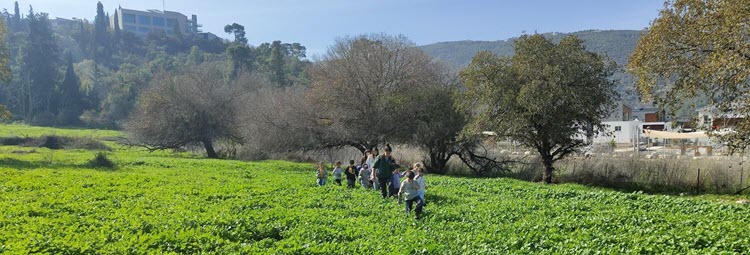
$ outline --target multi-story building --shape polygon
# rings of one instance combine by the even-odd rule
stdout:
[[[123,8],[119,6],[116,11],[118,17],[118,24],[115,24],[115,19],[110,16],[111,27],[119,26],[120,30],[131,32],[137,35],[145,36],[151,33],[160,33],[158,32],[173,33],[178,29],[182,34],[195,35],[201,33],[201,29],[202,25],[198,24],[196,15],[192,15],[190,19],[182,13],[170,11],[161,11],[153,9],[142,11]]]

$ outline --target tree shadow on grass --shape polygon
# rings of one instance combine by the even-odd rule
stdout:
[[[11,158],[0,158],[0,167],[2,167],[20,170],[33,170],[43,168],[52,169],[77,168],[93,169],[97,170],[99,168],[93,168],[86,164],[55,163],[41,162],[31,161],[27,161]]]
[[[454,199],[444,196],[436,194],[432,194],[426,191],[425,195],[425,199],[426,205],[441,206],[443,206],[453,204],[456,202]]]

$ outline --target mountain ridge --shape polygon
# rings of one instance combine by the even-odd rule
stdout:
[[[564,36],[574,35],[582,39],[587,50],[607,56],[616,62],[618,66],[623,67],[627,64],[628,58],[634,50],[640,37],[644,30],[609,30],[592,29],[567,33],[555,32],[541,33],[558,43]],[[439,42],[418,46],[422,50],[432,57],[445,62],[453,67],[460,68],[466,67],[477,52],[487,50],[502,56],[511,56],[513,52],[513,42],[520,37],[512,37],[506,39],[491,41],[481,41],[467,40]],[[642,105],[636,93],[633,79],[629,74],[625,73],[623,68],[621,68],[614,73],[612,77],[617,82],[617,90],[620,94],[622,101],[634,106]]]

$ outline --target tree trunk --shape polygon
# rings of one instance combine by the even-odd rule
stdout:
[[[447,168],[447,163],[450,158],[450,156],[446,156],[445,153],[430,153],[429,158],[430,156],[430,165],[427,166],[431,172],[431,173],[440,174],[445,174],[447,171],[446,166]]]
[[[553,161],[551,156],[543,156],[542,159],[544,167],[543,177],[543,181],[548,184],[552,183],[552,175],[554,170],[553,165]]]
[[[209,139],[203,141],[204,146],[207,153],[208,158],[218,158],[218,156],[214,148],[211,140]]]

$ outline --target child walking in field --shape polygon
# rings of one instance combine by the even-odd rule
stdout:
[[[354,160],[349,160],[349,165],[346,170],[345,173],[347,180],[347,187],[350,188],[354,188],[355,186],[357,168],[356,168]]]
[[[341,161],[336,161],[335,163],[335,167],[333,171],[334,179],[338,186],[341,186],[342,182],[342,175],[344,171],[341,166],[342,165]]]
[[[417,219],[421,216],[423,203],[421,199],[418,194],[419,187],[414,180],[415,174],[411,171],[407,171],[406,175],[407,179],[402,182],[399,192],[399,196],[404,196],[405,200],[405,210],[407,218],[416,202],[415,219]]]
[[[370,175],[371,177],[371,172],[368,165],[364,164],[361,168],[359,174],[361,186],[366,189],[369,189],[371,186]]]
[[[425,170],[424,166],[420,163],[415,163],[414,168],[416,171],[415,181],[420,188],[418,191],[418,195],[419,195],[422,201],[423,206],[427,205],[426,204],[425,195],[425,191],[427,187],[426,181],[425,178]]]
[[[318,164],[317,177],[317,182],[319,186],[323,186],[326,184],[327,178],[327,171],[323,162],[319,162]]]
[[[394,169],[393,171],[392,178],[390,185],[390,189],[389,194],[391,196],[396,196],[398,191],[400,187],[400,178],[404,176],[407,173],[405,172],[402,174],[398,169]]]

